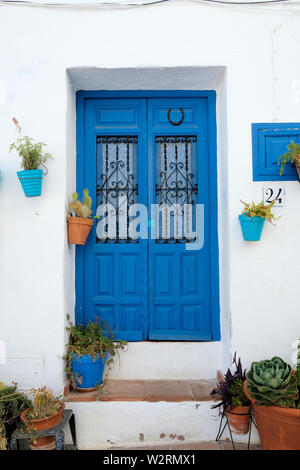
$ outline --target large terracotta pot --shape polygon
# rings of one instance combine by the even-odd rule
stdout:
[[[229,422],[231,431],[237,434],[247,434],[249,430],[250,412],[250,406],[244,406],[238,407],[229,408],[225,410],[226,415]]]
[[[51,428],[57,425],[62,421],[63,413],[65,405],[62,401],[61,404],[62,406],[60,411],[53,415],[42,419],[29,420],[25,417],[30,410],[30,408],[26,408],[21,415],[21,419],[24,424],[30,429],[32,426],[36,431],[46,430]],[[33,450],[51,450],[55,449],[55,436],[48,436],[42,437],[35,441],[31,440],[30,445]]]
[[[247,388],[248,382],[244,381],[244,392],[251,402],[254,413],[259,435],[263,450],[300,450],[300,410],[298,409],[286,408],[274,406],[269,407],[265,406],[257,406],[254,399],[251,396]]]
[[[94,222],[93,219],[90,219],[78,217],[68,217],[68,240],[70,244],[84,245],[85,244],[90,231],[92,226]]]

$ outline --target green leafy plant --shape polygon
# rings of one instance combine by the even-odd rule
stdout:
[[[66,347],[66,353],[63,358],[65,361],[65,371],[70,380],[71,386],[74,388],[76,384],[71,365],[73,357],[81,357],[86,354],[96,360],[100,357],[105,358],[108,354],[108,358],[107,362],[108,366],[112,365],[118,352],[126,349],[127,342],[123,341],[115,341],[111,333],[104,334],[103,329],[98,321],[93,322],[89,322],[86,326],[82,325],[73,325],[72,323],[68,326],[69,336],[69,341]],[[76,376],[76,380],[80,383],[81,378]]]
[[[40,165],[44,165],[46,161],[54,157],[49,153],[44,153],[43,148],[47,144],[40,142],[34,142],[33,139],[27,136],[22,136],[22,130],[16,118],[13,118],[13,121],[16,126],[19,136],[16,142],[12,143],[10,147],[9,152],[16,150],[21,158],[21,167],[25,170],[31,170],[38,169]]]
[[[300,387],[300,338],[298,342],[298,346],[297,363],[297,383],[299,389]],[[300,396],[300,393],[299,394]]]
[[[296,408],[299,395],[297,384],[297,377],[296,372],[291,369],[290,365],[278,357],[274,357],[270,360],[265,360],[257,362],[253,362],[250,370],[247,374],[248,385],[248,389],[251,395],[259,406],[277,406],[291,408]]]
[[[75,191],[72,195],[72,202],[69,203],[69,208],[75,213],[77,217],[88,218],[90,218],[92,213],[91,206],[92,202],[88,189],[84,189],[83,192],[83,202],[81,202],[78,198],[78,193],[76,192]]]
[[[229,368],[224,376],[224,379],[219,382],[216,387],[212,390],[211,395],[217,395],[221,401],[215,405],[212,406],[212,408],[218,408],[223,407],[223,411],[227,409],[232,409],[233,407],[248,406],[250,405],[250,403],[244,392],[243,387],[243,383],[246,377],[246,371],[242,367],[241,358],[237,361],[235,352],[233,359],[233,363],[236,369],[233,374]]]
[[[274,225],[272,220],[277,220],[281,217],[276,218],[272,212],[272,208],[275,203],[274,199],[271,204],[265,205],[264,206],[263,201],[257,204],[255,204],[252,200],[252,204],[246,203],[242,201],[241,201],[244,205],[245,206],[243,212],[242,210],[242,214],[244,214],[248,217],[259,217],[264,218],[269,222]]]
[[[0,450],[5,450],[12,433],[16,428],[19,417],[24,410],[30,406],[31,402],[26,396],[26,395],[17,391],[17,384],[6,385],[0,381]]]
[[[52,416],[61,410],[62,404],[61,397],[55,397],[51,390],[44,386],[44,387],[37,389],[32,389],[31,392],[34,395],[33,402],[30,406],[31,408],[26,417],[29,421],[33,420],[37,420]]]
[[[251,404],[250,403],[244,392],[243,387],[243,381],[241,380],[237,380],[237,381],[233,383],[231,387],[232,397],[232,401],[233,407],[239,407],[248,406]]]
[[[278,165],[280,165],[280,175],[282,175],[283,174],[286,163],[290,162],[293,164],[294,162],[296,166],[300,166],[300,145],[291,141],[289,145],[287,147],[288,151],[284,154],[279,157],[278,160]]]

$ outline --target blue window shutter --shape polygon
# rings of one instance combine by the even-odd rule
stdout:
[[[253,181],[297,181],[298,179],[295,167],[291,163],[286,164],[283,175],[279,176],[280,167],[278,161],[279,156],[286,152],[288,144],[292,141],[300,144],[300,123],[254,123],[252,126],[252,144],[253,166]]]

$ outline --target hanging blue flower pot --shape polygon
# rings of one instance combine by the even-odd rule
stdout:
[[[239,217],[240,222],[243,235],[245,241],[259,241],[260,239],[264,224],[266,219],[261,217],[255,216],[257,217],[249,217],[244,214],[240,214]]]
[[[34,170],[28,170],[18,171],[17,174],[22,186],[24,192],[27,197],[33,197],[40,196],[42,188],[42,179],[43,173],[42,169],[36,169]]]
[[[75,379],[76,388],[81,389],[89,389],[94,388],[102,384],[103,379],[103,375],[106,362],[108,355],[103,358],[99,357],[95,359],[93,356],[84,355],[82,356],[74,356],[71,362],[72,371]]]

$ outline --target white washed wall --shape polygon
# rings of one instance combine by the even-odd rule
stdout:
[[[184,1],[125,9],[73,9],[8,6],[0,6],[0,167],[3,175],[0,184],[1,215],[0,248],[0,337],[6,344],[8,361],[6,366],[0,365],[0,379],[18,378],[22,385],[46,383],[59,391],[63,384],[63,366],[61,358],[65,341],[65,316],[74,312],[74,248],[67,245],[65,217],[68,197],[75,186],[75,122],[74,91],[79,88],[94,89],[192,89],[215,88],[218,94],[218,137],[220,261],[223,341],[211,355],[210,372],[228,363],[229,352],[237,349],[247,366],[252,360],[279,354],[289,361],[291,354],[291,342],[300,335],[298,298],[300,266],[298,244],[300,224],[299,206],[300,186],[297,182],[286,182],[287,208],[276,210],[282,217],[276,227],[266,226],[261,243],[247,244],[243,242],[237,217],[241,207],[240,200],[260,200],[263,184],[252,182],[251,122],[300,121],[300,67],[298,59],[298,47],[300,39],[299,14],[295,5],[286,4],[275,6],[225,6]],[[26,134],[46,142],[56,159],[48,164],[50,174],[44,179],[43,196],[38,199],[26,199],[17,180],[18,158],[8,154],[9,145],[15,137],[11,116],[18,117]],[[199,354],[193,353],[189,359],[197,369],[204,345],[199,345]]]

